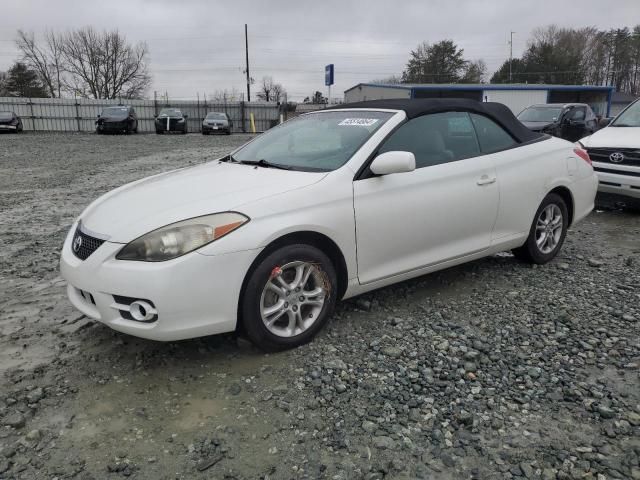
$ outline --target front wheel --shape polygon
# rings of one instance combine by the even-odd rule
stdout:
[[[310,245],[298,244],[283,247],[266,256],[250,273],[241,301],[241,310],[242,326],[252,342],[264,350],[275,351],[295,347],[309,342],[323,326],[331,315],[335,306],[337,294],[337,279],[335,269],[331,261],[324,252]]]
[[[526,242],[523,246],[513,250],[514,255],[518,258],[529,263],[541,264],[545,264],[552,260],[560,250],[565,239],[569,222],[567,206],[563,198],[554,193],[550,193],[543,200],[537,211]]]

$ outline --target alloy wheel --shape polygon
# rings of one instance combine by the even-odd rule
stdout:
[[[292,337],[300,334],[309,329],[318,319],[323,308],[327,297],[326,276],[317,264],[301,261],[296,261],[274,268],[263,290],[260,301],[260,314],[265,327],[273,334],[280,337]]]
[[[560,207],[554,203],[549,203],[540,213],[536,222],[536,235],[535,233],[536,244],[540,252],[544,254],[549,254],[556,248],[562,238],[563,228],[563,216]]]

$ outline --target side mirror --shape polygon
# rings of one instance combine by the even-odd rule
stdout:
[[[370,170],[377,175],[387,175],[397,173],[409,172],[414,171],[416,167],[414,153],[403,151],[390,151],[378,155],[373,161],[370,166]]]
[[[608,118],[603,118],[598,122],[598,126],[599,128],[603,128],[607,126],[611,123],[612,119],[611,117],[606,117]]]
[[[100,118],[102,116],[99,114],[98,113],[97,118]]]
[[[185,115],[182,116],[186,119],[187,117],[188,119],[188,115],[185,114]]]

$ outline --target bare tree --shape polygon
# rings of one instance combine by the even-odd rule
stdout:
[[[63,61],[61,47],[61,41],[60,36],[51,31],[46,32],[42,44],[36,43],[34,34],[18,30],[18,36],[16,40],[16,44],[22,55],[22,62],[37,73],[42,83],[52,98],[60,97],[62,86],[61,79],[63,71]]]
[[[257,97],[262,100],[266,102],[272,101],[272,91],[274,82],[272,76],[264,76],[262,79],[259,91],[257,93]]]
[[[272,89],[272,101],[279,102],[281,102],[285,100],[286,96],[286,91],[282,85],[278,83],[274,83]]]
[[[148,52],[146,44],[140,43],[133,46],[128,44],[125,37],[116,30],[99,32],[89,27],[67,33],[62,37],[61,48],[65,64],[65,76],[63,81],[66,89],[80,96],[94,98],[141,98],[149,87],[151,80],[146,63]]]
[[[278,102],[283,101],[286,94],[284,87],[280,84],[275,82],[271,76],[264,76],[262,79],[259,91],[257,93],[257,97],[262,100],[266,102]]]
[[[208,96],[210,101],[217,103],[225,103],[236,102],[240,100],[241,96],[240,92],[234,87],[230,90],[226,89],[221,90],[221,89],[214,91],[214,93]]]

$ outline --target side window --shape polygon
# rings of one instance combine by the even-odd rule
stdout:
[[[569,117],[572,120],[578,121],[582,121],[585,120],[586,113],[584,107],[576,107],[578,108],[574,108]]]
[[[378,154],[390,151],[408,151],[414,153],[416,160],[416,168],[422,168],[480,155],[480,150],[473,125],[467,112],[445,112],[417,117],[400,126],[384,143],[379,149]]]
[[[511,135],[500,126],[492,120],[482,115],[472,113],[471,116],[477,135],[481,151],[484,153],[489,153],[510,148],[518,144]]]

